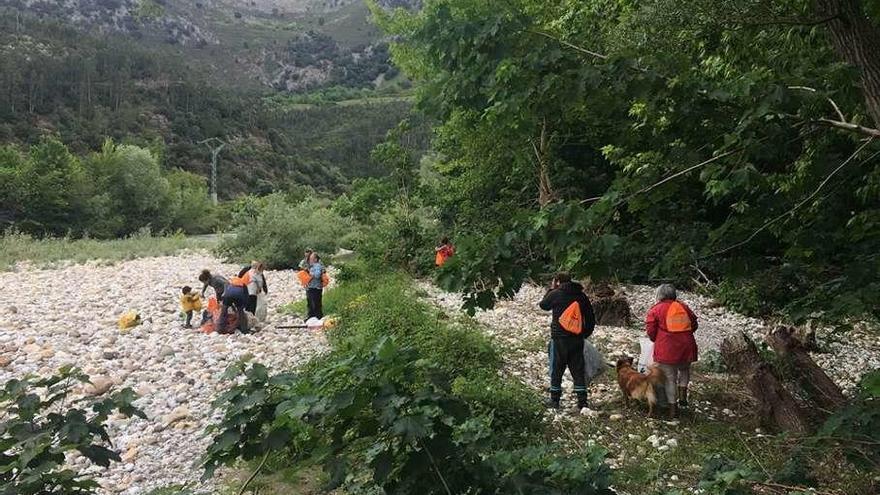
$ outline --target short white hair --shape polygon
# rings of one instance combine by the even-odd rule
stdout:
[[[677,292],[675,287],[671,284],[662,284],[657,288],[656,293],[656,297],[658,301],[669,300],[676,300],[677,296]]]

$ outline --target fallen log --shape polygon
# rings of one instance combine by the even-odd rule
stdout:
[[[805,435],[810,432],[809,416],[800,406],[794,397],[784,386],[769,364],[761,358],[753,341],[740,331],[724,340],[721,345],[721,353],[726,365],[741,376],[752,395],[758,401],[758,412],[762,422],[767,427],[780,429],[793,434]]]
[[[845,405],[847,401],[840,388],[834,382],[815,362],[807,351],[806,345],[798,338],[796,328],[779,325],[764,339],[778,355],[790,361],[793,366],[793,372],[800,385],[820,407],[824,408],[827,413],[835,411]]]

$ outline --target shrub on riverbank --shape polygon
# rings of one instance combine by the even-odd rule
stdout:
[[[341,247],[347,247],[354,228],[351,222],[341,217],[314,196],[295,194],[287,195],[279,193],[261,197],[244,197],[233,206],[234,235],[224,240],[217,250],[223,256],[241,261],[261,260],[272,268],[286,268],[294,266],[301,260],[305,249],[314,249],[323,255],[331,255]]]

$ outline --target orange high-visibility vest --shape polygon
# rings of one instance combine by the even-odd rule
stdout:
[[[692,323],[688,312],[683,304],[677,301],[673,301],[670,305],[666,315],[666,323],[667,331],[671,333],[679,333],[692,331]]]
[[[245,287],[249,284],[251,280],[251,276],[249,271],[244,274],[244,277],[233,277],[230,281],[230,285],[241,287]]]

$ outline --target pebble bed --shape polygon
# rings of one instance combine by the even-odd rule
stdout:
[[[206,334],[182,327],[179,306],[180,287],[188,284],[199,291],[198,274],[204,267],[228,277],[237,273],[239,267],[223,263],[206,254],[190,252],[179,256],[146,258],[110,265],[95,262],[46,270],[21,265],[13,272],[0,273],[0,282],[15,299],[0,306],[0,381],[29,374],[49,375],[65,364],[74,364],[92,377],[92,384],[83,388],[81,393],[99,396],[129,386],[140,396],[134,403],[146,413],[148,419],[111,417],[108,423],[114,448],[121,454],[123,462],[112,463],[109,468],[89,467],[84,457],[70,456],[71,464],[96,477],[104,494],[143,494],[155,488],[185,483],[202,492],[215,493],[217,481],[199,482],[201,471],[197,464],[211,440],[204,433],[205,427],[218,419],[218,413],[211,410],[211,401],[230,384],[220,378],[229,365],[247,355],[275,370],[294,368],[328,348],[321,332],[274,328],[302,322],[277,312],[280,305],[304,297],[292,271],[267,271],[269,318],[255,333],[228,335]],[[125,333],[117,328],[118,317],[128,310],[137,311],[145,322]]]

